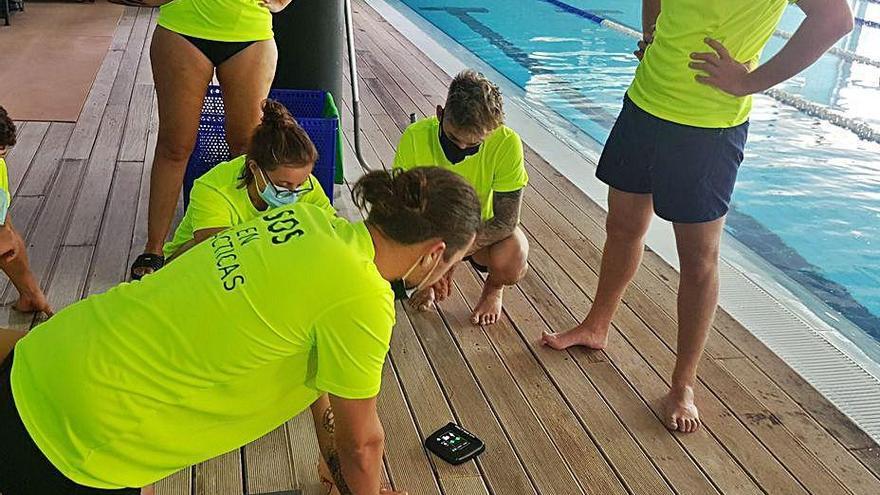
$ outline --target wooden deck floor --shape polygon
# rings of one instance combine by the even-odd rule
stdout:
[[[669,434],[656,419],[656,401],[666,390],[675,356],[675,272],[650,251],[617,316],[607,352],[555,353],[537,343],[542,330],[563,331],[585,316],[595,291],[604,229],[604,212],[531,150],[526,149],[530,182],[522,220],[532,245],[529,274],[519,286],[506,292],[505,315],[497,326],[483,329],[471,326],[466,319],[481,287],[476,272],[458,269],[454,296],[437,312],[418,314],[400,308],[378,407],[387,433],[386,475],[392,483],[415,494],[660,494],[751,493],[880,494],[880,452],[877,445],[727,314],[719,314],[700,370],[699,399],[706,427],[693,435]],[[150,10],[127,9],[78,123],[27,122],[20,125],[19,143],[8,157],[15,224],[27,237],[32,265],[57,309],[120,282],[143,242],[148,179],[157,121],[148,56],[149,37],[156,18]],[[411,114],[430,115],[444,98],[449,77],[360,0],[355,14],[368,161],[375,166],[390,166],[395,145]],[[175,475],[159,484],[161,495],[212,494],[320,493],[315,470],[318,454],[310,420],[302,414],[253,444]],[[452,468],[425,454],[420,439],[452,419],[483,437],[488,449],[478,461]],[[0,324],[26,329],[35,322],[9,309],[15,292],[4,279]],[[351,150],[350,101],[342,102],[346,138],[346,178],[353,182],[362,172]],[[338,206],[353,215],[349,200],[338,191]]]

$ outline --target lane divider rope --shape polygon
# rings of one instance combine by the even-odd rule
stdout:
[[[848,117],[844,114],[827,106],[818,104],[801,97],[776,88],[771,88],[761,93],[785,105],[790,106],[808,115],[815,117],[852,132],[862,139],[875,142],[880,144],[880,132],[869,124],[857,118]],[[589,20],[603,27],[623,34],[635,40],[641,40],[642,33],[630,27],[568,4],[559,0],[540,0],[556,6],[565,11]],[[880,66],[880,62],[872,61],[871,65]]]

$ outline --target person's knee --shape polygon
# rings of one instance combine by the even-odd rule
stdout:
[[[614,241],[624,243],[641,243],[647,230],[647,226],[638,221],[631,218],[627,218],[617,215],[609,215],[606,221],[606,231],[608,239]]]
[[[157,144],[156,149],[156,153],[157,157],[167,162],[180,163],[184,164],[188,161],[194,146],[193,142],[176,139],[160,139]]]
[[[492,253],[492,259],[489,266],[491,276],[497,283],[505,285],[514,285],[524,278],[528,270],[528,263],[529,245],[527,239],[521,230],[517,229],[509,238],[503,241],[504,245]]]
[[[717,248],[705,247],[693,251],[689,253],[682,253],[680,257],[680,263],[681,277],[695,283],[704,283],[712,280],[717,277],[719,261],[719,252]]]

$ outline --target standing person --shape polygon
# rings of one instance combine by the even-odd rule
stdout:
[[[256,217],[270,209],[300,202],[314,204],[336,217],[336,211],[317,179],[311,174],[318,159],[318,152],[308,135],[281,103],[270,99],[263,102],[263,116],[261,122],[253,132],[246,154],[219,164],[196,180],[191,191],[189,205],[172,239],[163,247],[166,261],[172,260],[193,246],[217,233]]]
[[[19,233],[13,226],[9,210],[12,198],[9,190],[7,165],[5,159],[10,148],[16,144],[16,127],[5,109],[0,105],[0,267],[6,274],[19,293],[19,297],[12,308],[22,312],[40,312],[52,317],[52,310],[36,278],[31,271],[24,241]]]
[[[366,221],[335,225],[331,214],[313,205],[300,203],[270,211],[193,247],[188,253],[141,282],[123,284],[68,307],[21,339],[0,367],[0,490],[4,495],[132,493],[181,469],[237,448],[270,432],[327,393],[335,416],[335,444],[328,456],[336,485],[358,494],[378,495],[385,436],[375,408],[395,316],[391,280],[418,289],[432,284],[467,252],[480,225],[479,202],[471,186],[454,174],[434,167],[402,172],[373,171],[358,181],[353,192],[355,204],[368,212]]]
[[[491,325],[497,321],[502,310],[503,287],[516,284],[527,273],[528,241],[519,226],[523,189],[528,183],[521,140],[515,132],[503,124],[503,101],[499,88],[484,76],[472,70],[465,70],[458,74],[450,85],[445,106],[437,106],[436,115],[412,124],[404,131],[396,151],[394,167],[406,170],[422,166],[433,165],[459,174],[475,187],[481,203],[483,226],[467,259],[478,271],[488,274],[481,296],[472,314],[472,324]],[[433,302],[445,299],[451,291],[451,270],[438,284],[414,296],[414,305],[424,308]]]
[[[152,38],[150,55],[159,108],[159,133],[151,172],[147,242],[143,252],[131,266],[131,278],[137,279],[162,267],[165,261],[162,250],[171,225],[181,188],[187,162],[195,143],[202,106],[207,87],[216,73],[223,95],[226,119],[226,135],[231,157],[245,154],[250,134],[260,121],[260,104],[267,96],[275,74],[277,54],[272,28],[272,14],[282,11],[292,0],[143,0],[146,6],[161,5],[157,27]]]
[[[590,313],[580,325],[562,334],[544,334],[543,342],[558,350],[579,344],[596,350],[606,347],[611,320],[628,285],[638,269],[643,251],[644,237],[654,213],[673,223],[681,271],[678,299],[678,354],[669,392],[664,396],[661,421],[671,430],[693,432],[701,425],[694,397],[697,368],[717,306],[719,245],[725,218],[746,141],[752,95],[776,85],[804,70],[853,28],[852,14],[845,0],[799,0],[797,4],[807,17],[781,51],[759,67],[757,61],[789,2],[785,0],[661,0],[643,0],[643,39],[636,54],[641,60],[598,165],[597,177],[610,186],[607,234],[597,292]]]

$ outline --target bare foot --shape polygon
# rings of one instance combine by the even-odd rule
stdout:
[[[17,302],[12,307],[19,312],[28,313],[41,312],[50,317],[54,314],[44,294],[40,291],[35,294],[21,294]]]
[[[692,387],[686,387],[673,389],[662,399],[662,421],[667,428],[672,431],[678,431],[684,433],[691,433],[699,429],[701,423],[698,410],[694,403],[694,393]]]
[[[471,321],[474,325],[479,325],[484,326],[491,325],[497,322],[501,314],[503,301],[503,287],[495,287],[488,284],[484,286],[482,294],[472,314]]]
[[[589,321],[585,321],[576,327],[563,333],[550,333],[544,332],[542,336],[542,343],[557,350],[563,350],[573,346],[583,346],[591,349],[598,350],[604,349],[608,343],[608,337],[609,325],[593,325]]]

